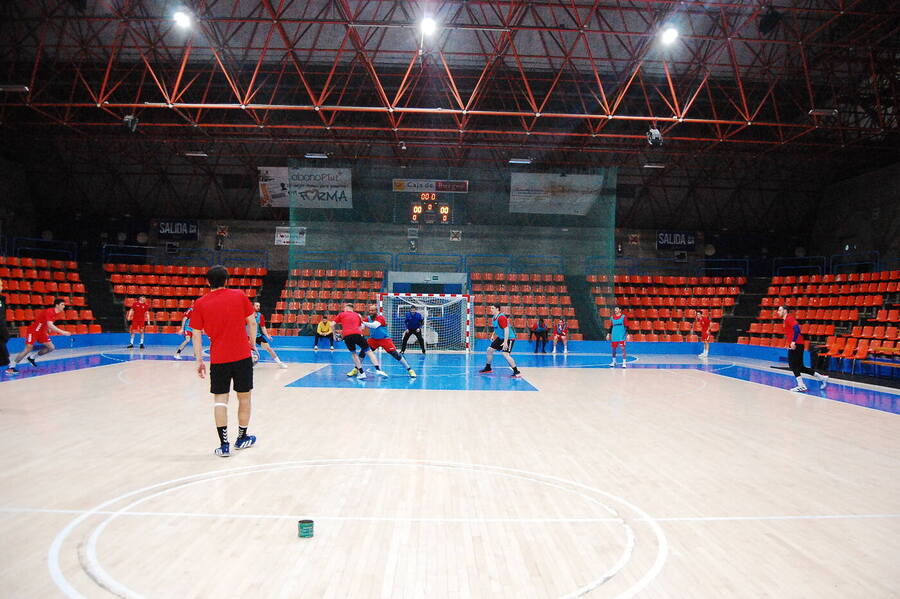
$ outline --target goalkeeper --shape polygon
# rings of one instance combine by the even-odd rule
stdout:
[[[424,319],[415,306],[411,306],[405,317],[405,322],[406,330],[402,339],[400,354],[405,354],[408,342],[411,336],[415,336],[418,340],[423,356],[426,352],[425,342],[422,335],[422,327],[424,323]]]

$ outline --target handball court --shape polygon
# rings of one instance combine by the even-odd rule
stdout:
[[[629,356],[628,369],[609,367],[609,354],[532,355],[523,343],[516,356],[524,377],[512,380],[501,358],[490,375],[479,375],[483,354],[406,354],[419,376],[411,380],[396,362],[382,355],[389,379],[349,380],[347,351],[278,350],[288,369],[263,360],[255,370],[254,409],[250,430],[260,438],[256,447],[218,459],[207,382],[196,377],[193,360],[173,361],[170,347],[63,349],[0,384],[0,429],[6,442],[0,508],[0,587],[6,597],[201,597],[250,594],[263,597],[867,597],[896,597],[900,583],[896,563],[900,540],[900,399],[896,390],[833,380],[824,390],[813,380],[808,394],[790,393],[794,379],[768,362],[719,356]],[[297,520],[314,519],[314,538],[298,539]],[[234,434],[236,402],[232,399],[230,423]]]

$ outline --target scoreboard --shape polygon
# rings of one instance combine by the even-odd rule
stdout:
[[[416,194],[414,200],[410,203],[409,218],[410,224],[452,224],[452,206],[451,202],[435,192],[423,192]]]

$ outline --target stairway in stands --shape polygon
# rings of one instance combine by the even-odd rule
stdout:
[[[267,329],[272,327],[270,322],[272,314],[275,312],[276,304],[279,300],[282,289],[284,289],[288,276],[288,271],[283,271],[269,270],[263,280],[263,285],[256,299],[261,303],[260,311],[265,317],[267,324]]]
[[[575,310],[576,318],[579,324],[579,328],[584,340],[600,340],[604,337],[598,320],[596,308],[590,287],[584,275],[565,275],[566,282],[572,305]]]
[[[101,325],[103,332],[121,332],[125,330],[123,305],[116,303],[101,263],[79,262],[79,272],[81,280],[84,285],[87,298],[87,303],[93,312],[96,322]]]
[[[733,315],[727,315],[723,317],[717,341],[731,343],[736,343],[739,336],[746,336],[751,323],[755,321],[759,313],[761,300],[765,295],[771,280],[771,277],[755,277],[748,279],[737,299]]]

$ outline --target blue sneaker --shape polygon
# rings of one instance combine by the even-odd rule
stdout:
[[[214,454],[220,457],[230,457],[230,443],[223,443],[220,447],[215,449]]]
[[[246,435],[235,440],[235,449],[239,450],[251,447],[256,443],[257,438],[253,435]]]

